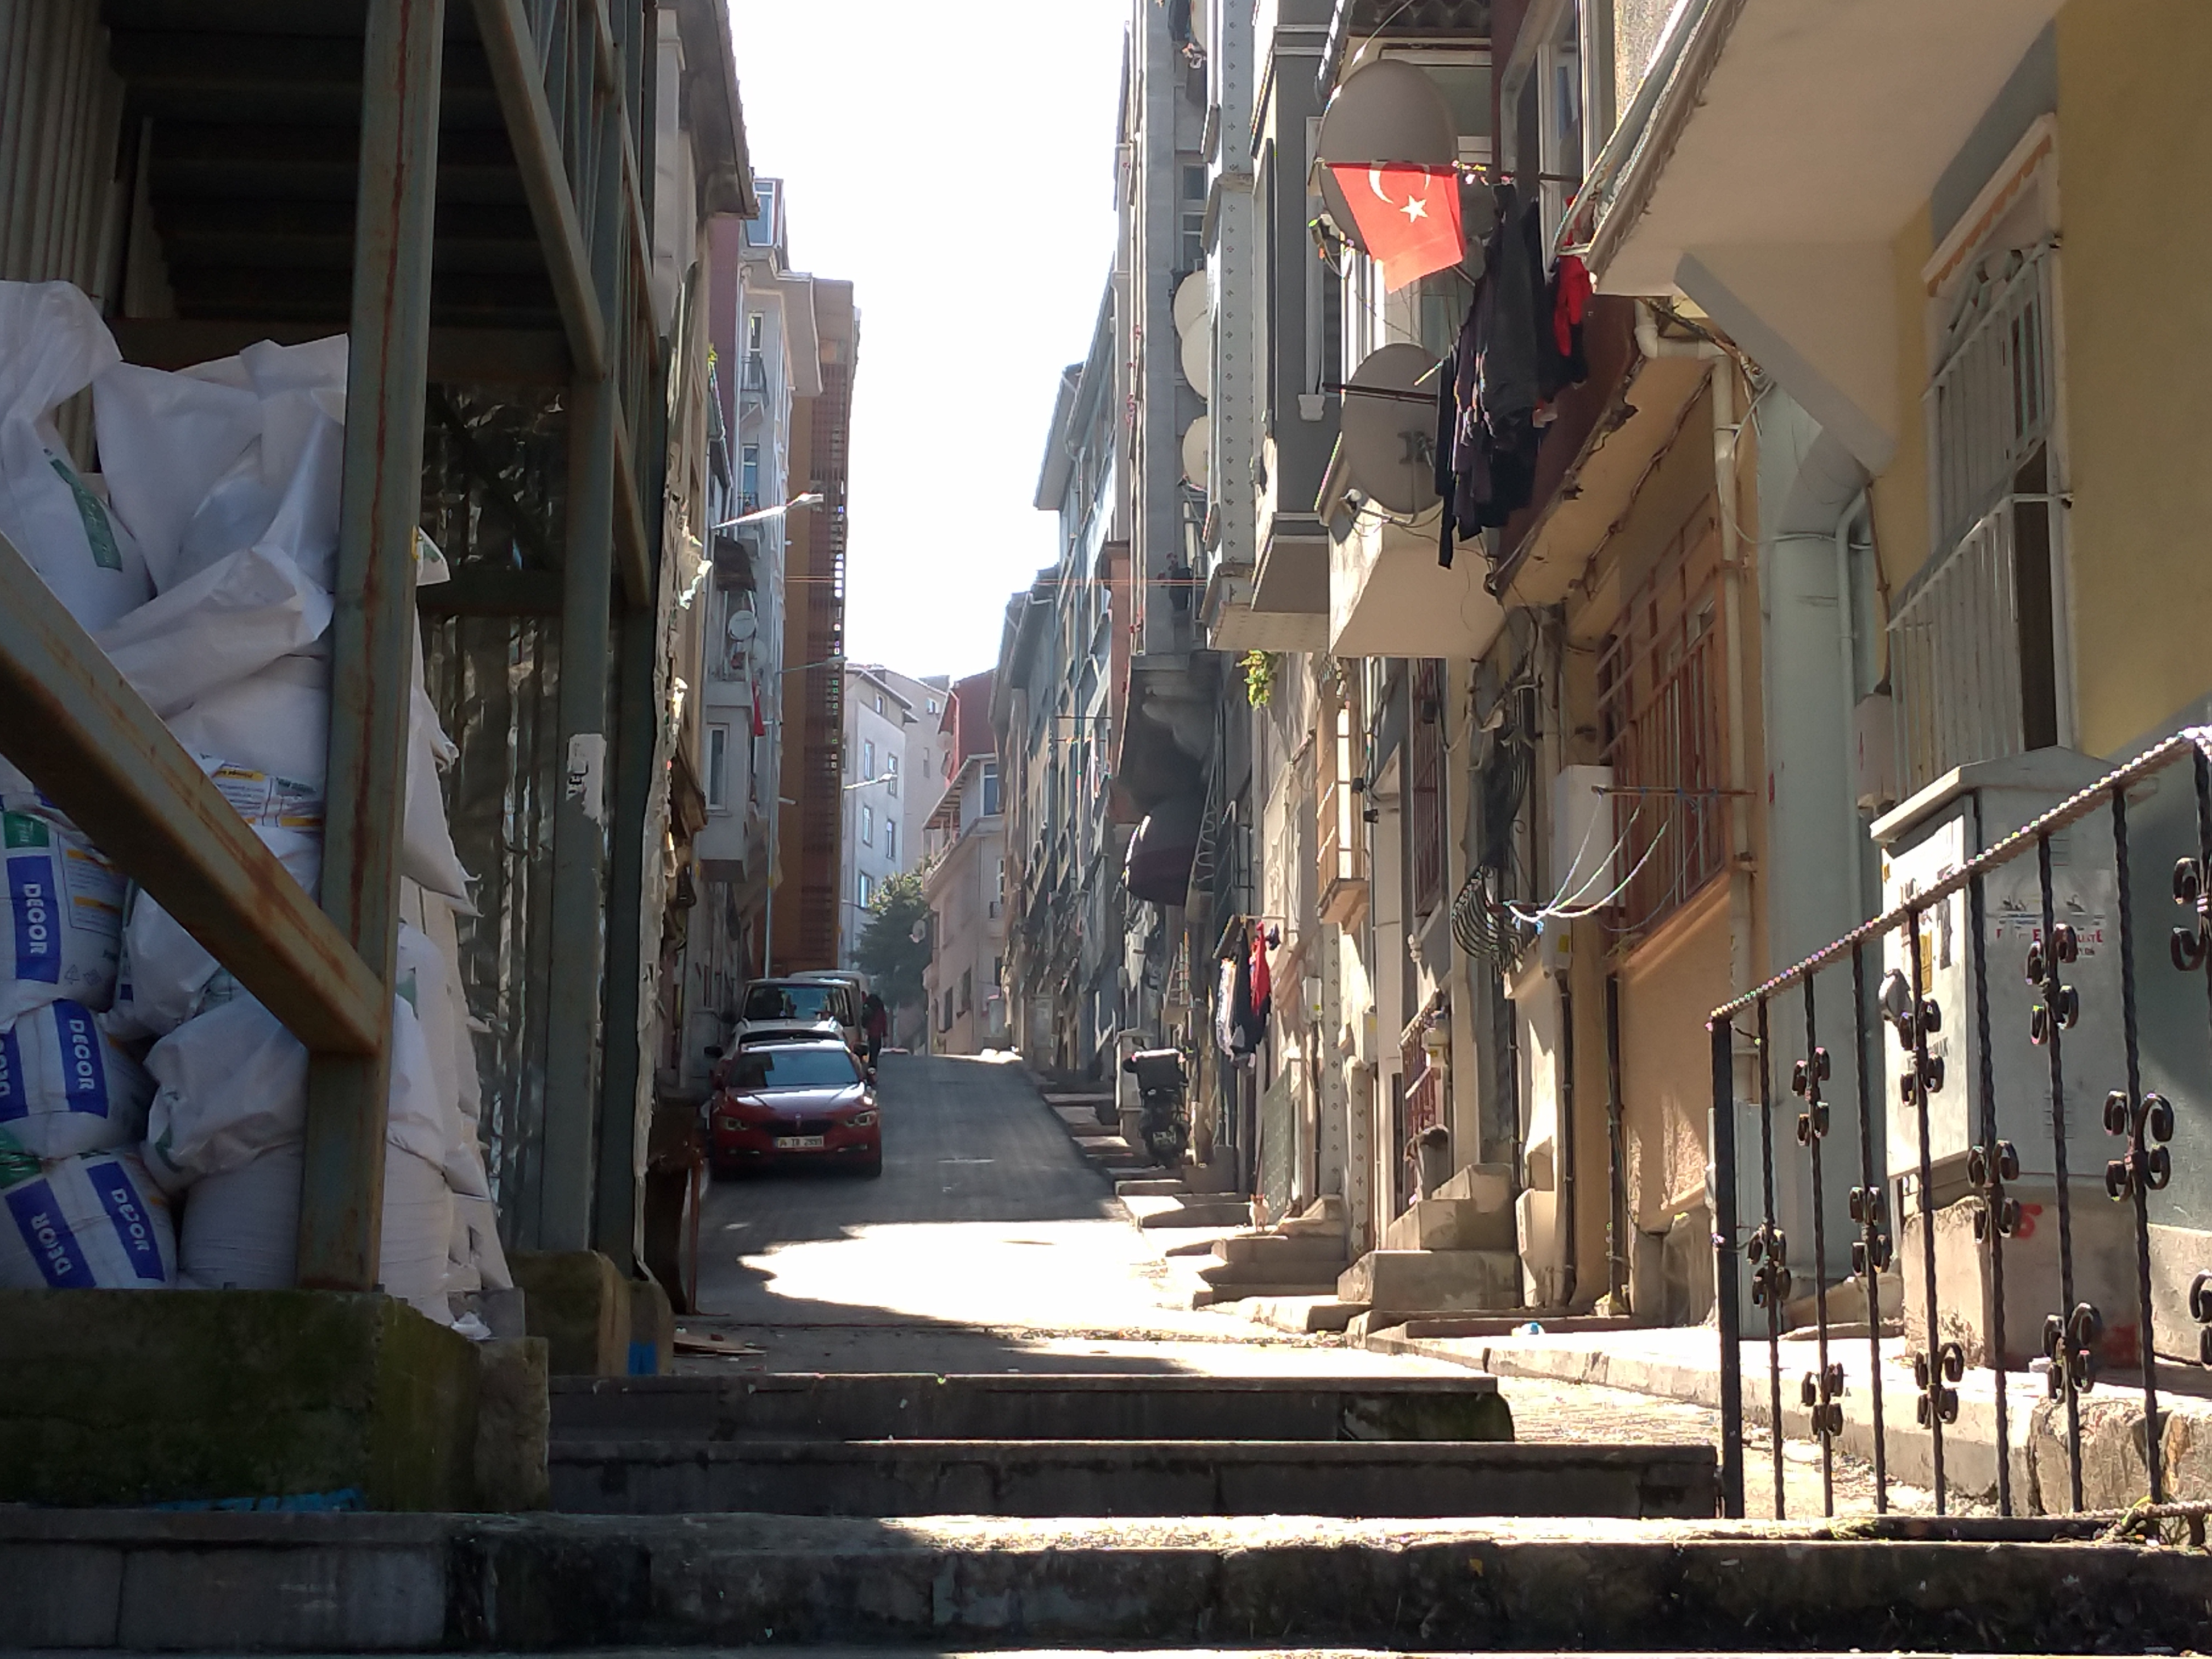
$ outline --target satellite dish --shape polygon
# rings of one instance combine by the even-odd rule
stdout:
[[[1185,478],[1194,486],[1203,489],[1207,486],[1210,441],[1210,417],[1201,413],[1186,428],[1182,441],[1182,461]]]
[[[1197,324],[1205,319],[1210,310],[1210,298],[1206,274],[1202,270],[1194,270],[1184,277],[1177,288],[1173,301],[1173,318],[1179,335],[1188,336]]]
[[[1365,357],[1347,383],[1340,416],[1343,457],[1350,483],[1377,504],[1400,514],[1414,514],[1437,505],[1440,499],[1434,480],[1438,361],[1419,345],[1402,342],[1385,345]]]
[[[1195,329],[1182,336],[1180,356],[1184,378],[1201,398],[1210,398],[1212,337],[1210,330]]]
[[[757,614],[750,611],[734,611],[730,614],[727,623],[727,635],[732,643],[741,643],[751,640],[757,633],[759,623]]]
[[[1339,85],[1321,119],[1316,143],[1317,185],[1329,215],[1347,240],[1364,252],[1367,252],[1346,201],[1328,168],[1332,165],[1395,163],[1434,167],[1456,164],[1458,141],[1455,121],[1441,88],[1421,69],[1402,59],[1381,58],[1358,70]]]

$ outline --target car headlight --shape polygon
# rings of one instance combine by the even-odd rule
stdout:
[[[878,1123],[878,1113],[873,1110],[867,1110],[856,1114],[847,1121],[847,1127],[854,1128],[872,1127]]]
[[[720,1127],[728,1130],[738,1130],[743,1127],[742,1120],[732,1115],[725,1115],[720,1116],[718,1121]]]

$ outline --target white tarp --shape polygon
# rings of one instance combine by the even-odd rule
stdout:
[[[46,1001],[68,997],[98,1012],[112,1000],[123,921],[124,877],[61,816],[21,792],[0,794],[0,1022]]]
[[[165,720],[212,692],[254,675],[283,656],[308,648],[327,631],[335,609],[330,593],[306,576],[291,554],[271,545],[255,545],[240,550],[176,585],[94,637],[117,667]]]
[[[65,999],[24,1012],[0,1030],[0,1149],[13,1148],[44,1160],[130,1146],[143,1138],[153,1081],[131,1054],[103,1033],[93,1011]]]
[[[143,544],[155,586],[165,592],[243,548],[269,543],[289,553],[309,579],[329,590],[337,532],[347,340],[336,336],[293,347],[262,342],[235,356],[173,373],[124,365],[102,373],[94,386],[94,414],[104,467],[112,477],[116,510]]]
[[[82,625],[96,632],[146,601],[153,593],[145,560],[130,532],[108,508],[99,481],[78,474],[53,422],[55,410],[120,359],[111,333],[90,301],[71,283],[0,283],[0,533],[4,533]]]
[[[0,1189],[0,1289],[152,1289],[169,1285],[175,1274],[175,1244],[167,1200],[149,1180],[136,1155],[124,1151],[53,1160]]]

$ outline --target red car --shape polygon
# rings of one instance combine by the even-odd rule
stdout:
[[[882,1174],[880,1120],[876,1097],[862,1061],[841,1041],[822,1040],[741,1048],[726,1063],[726,1074],[710,1107],[709,1159],[716,1176],[730,1177],[748,1168],[782,1164],[837,1166],[871,1178]]]

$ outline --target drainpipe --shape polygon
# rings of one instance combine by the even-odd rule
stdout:
[[[1855,530],[1870,514],[1867,496],[1861,491],[1839,520],[1834,537],[1842,694],[1844,752],[1847,757],[1856,757],[1855,708],[1857,690],[1856,663],[1855,587],[1851,577],[1851,544]],[[1863,862],[1856,845],[1845,876],[1855,921],[1868,916]],[[1851,798],[1850,761],[1846,763],[1847,809],[1856,817],[1856,802]]]
[[[1578,1285],[1577,1217],[1576,1208],[1575,1085],[1576,1082],[1573,993],[1565,977],[1560,981],[1559,1001],[1562,1033],[1559,1052],[1557,1144],[1559,1157],[1556,1215],[1563,1230],[1561,1263],[1563,1279],[1559,1304],[1571,1310]]]
[[[1636,320],[1633,331],[1638,352],[1645,359],[1674,358],[1715,359],[1722,356],[1718,347],[1705,340],[1686,341],[1664,339],[1658,332],[1656,313],[1650,304],[1638,301],[1636,305]]]
[[[1726,632],[1729,810],[1731,830],[1730,917],[1731,998],[1743,995],[1752,985],[1750,776],[1746,726],[1745,659],[1742,630],[1742,540],[1737,514],[1737,424],[1733,364],[1717,356],[1710,371],[1712,438],[1716,481],[1719,500],[1724,624]]]
[[[1629,1274],[1626,1237],[1628,1229],[1625,1164],[1625,1105],[1621,1089],[1620,994],[1619,975],[1608,974],[1605,981],[1605,1014],[1607,1080],[1608,1197],[1608,1292],[1617,1310],[1627,1295]]]

